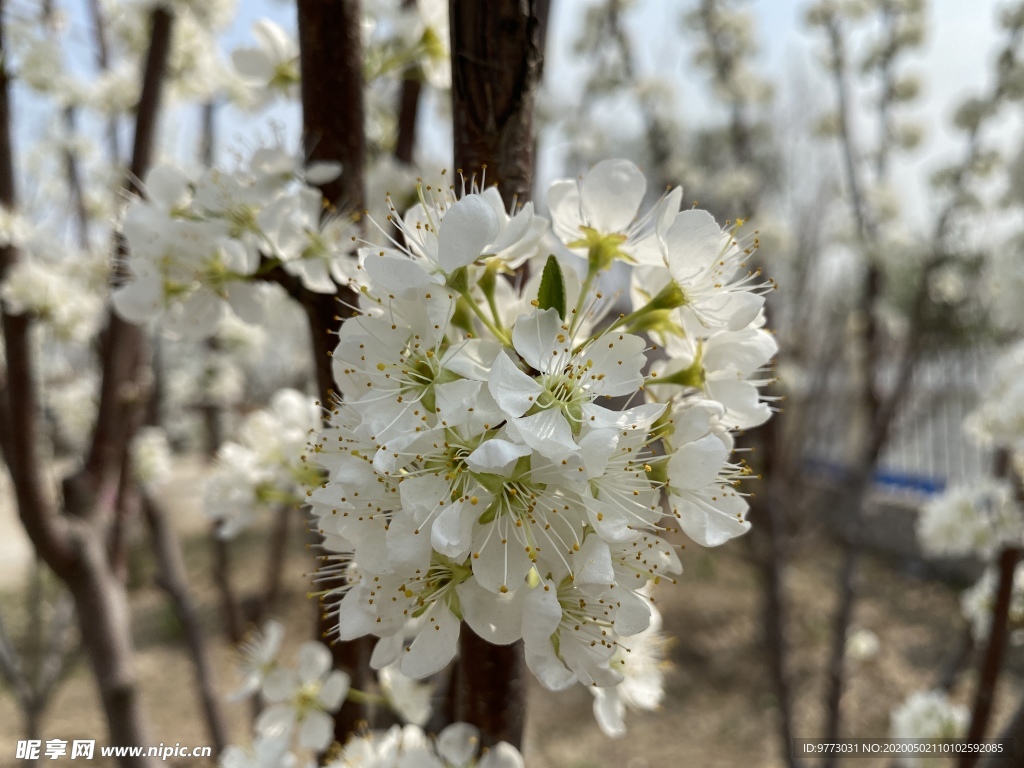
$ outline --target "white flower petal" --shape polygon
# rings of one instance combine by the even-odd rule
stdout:
[[[484,640],[497,645],[507,645],[521,638],[522,634],[522,614],[527,588],[521,588],[505,594],[495,593],[484,588],[474,579],[470,579],[456,586],[464,619],[471,629]]]
[[[480,733],[476,727],[467,723],[461,722],[452,724],[443,729],[437,738],[437,750],[440,756],[455,768],[461,768],[469,763],[476,755],[480,747]]]
[[[668,471],[671,485],[677,489],[698,490],[714,482],[727,460],[727,451],[721,440],[716,435],[711,434],[679,447],[670,458]]]
[[[525,762],[521,753],[513,746],[506,742],[500,742],[488,750],[481,758],[477,764],[476,768],[525,768]]]
[[[321,643],[314,641],[308,641],[301,646],[298,653],[297,672],[302,683],[306,684],[318,681],[332,668],[332,658],[330,650]]]
[[[665,235],[665,245],[667,252],[666,263],[674,279],[684,287],[695,272],[704,268],[718,257],[725,242],[722,231],[712,215],[705,210],[685,210],[678,214]]]
[[[448,505],[432,523],[430,541],[435,551],[460,562],[468,554],[471,547],[474,522],[481,512],[486,509],[490,500],[486,499],[482,504],[473,505],[468,502],[458,502]]]
[[[301,748],[313,750],[319,752],[324,750],[332,743],[334,736],[334,722],[331,716],[321,711],[313,710],[306,713],[298,729],[298,743]]]
[[[536,310],[530,314],[519,318],[516,322],[512,333],[513,345],[525,362],[533,368],[543,373],[550,373],[562,366],[570,354],[572,343],[562,329],[563,323],[556,309],[550,308],[543,310]]]
[[[518,369],[504,350],[495,360],[488,381],[488,388],[495,401],[504,412],[513,417],[519,417],[532,407],[538,395],[543,391],[543,387],[528,375]]]
[[[363,267],[375,286],[382,290],[400,294],[420,289],[438,282],[417,263],[408,258],[383,255],[372,254],[367,256],[363,263]]]
[[[594,697],[593,708],[595,719],[602,732],[610,738],[620,738],[626,734],[626,729],[624,721],[625,708],[618,691],[617,687],[605,688],[594,687],[590,689]]]
[[[294,708],[287,704],[279,703],[266,708],[260,714],[255,723],[255,730],[261,736],[272,739],[287,738],[292,732],[295,726],[296,716]]]
[[[496,474],[507,477],[520,458],[531,454],[532,450],[529,446],[498,438],[492,438],[484,442],[465,459],[466,464],[472,471],[485,473]]]
[[[298,686],[298,681],[294,670],[277,668],[270,671],[263,681],[262,692],[264,699],[269,702],[281,702],[291,697]]]
[[[404,632],[398,632],[392,635],[380,638],[376,644],[372,653],[370,663],[371,668],[378,670],[391,665],[398,660],[404,647]]]
[[[703,504],[697,504],[677,496],[670,496],[669,501],[685,534],[700,545],[710,547],[720,546],[729,540],[745,533],[749,530],[751,524],[742,517],[746,509],[745,501],[728,488],[722,487],[714,507]]]
[[[628,160],[602,160],[584,176],[581,186],[581,203],[583,213],[588,225],[602,233],[622,233],[635,218],[646,191],[646,180],[638,168]]]
[[[445,606],[438,606],[432,613],[402,658],[400,668],[402,673],[413,679],[421,679],[441,670],[450,662],[456,653],[461,623]]]
[[[611,554],[608,544],[598,536],[591,535],[586,537],[578,552],[573,555],[574,585],[579,586],[590,585],[611,586],[616,579],[612,563]]]
[[[443,272],[450,273],[461,267],[469,265],[483,254],[486,247],[495,240],[499,231],[498,219],[492,208],[478,195],[468,195],[453,205],[445,214],[439,226],[438,239],[438,261]]]
[[[648,600],[634,592],[625,592],[617,588],[613,591],[619,596],[619,604],[615,616],[615,631],[622,636],[628,636],[635,635],[647,629],[651,623],[651,608]]]
[[[559,409],[551,408],[532,415],[510,421],[508,431],[510,435],[516,435],[532,448],[552,461],[559,461],[572,455],[578,451],[578,447],[574,441],[569,423]]]
[[[350,687],[350,678],[346,673],[340,670],[333,670],[328,676],[318,695],[318,701],[327,712],[336,712],[348,694]]]

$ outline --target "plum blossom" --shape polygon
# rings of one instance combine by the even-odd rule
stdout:
[[[926,554],[933,556],[977,556],[984,560],[990,560],[1002,547],[1019,543],[1024,535],[1024,514],[1016,501],[1013,488],[1006,481],[986,480],[972,486],[951,488],[922,507],[917,521],[917,538]]]
[[[323,644],[308,641],[299,649],[296,669],[278,668],[269,673],[262,683],[262,695],[268,706],[257,719],[255,726],[260,735],[271,738],[289,738],[294,731],[300,748],[322,751],[333,741],[334,726],[332,714],[339,709],[349,690],[350,680],[344,672],[331,669],[332,659],[330,652]]]
[[[927,740],[934,739],[949,739],[964,738],[969,718],[968,708],[950,702],[946,693],[939,691],[915,691],[898,707],[890,714],[890,733],[894,738]],[[917,755],[909,754],[900,758],[900,764],[909,768],[915,768],[925,764]]]
[[[524,643],[527,665],[543,686],[557,691],[579,683],[597,691],[597,715],[608,732],[621,733],[625,708],[653,708],[660,698],[658,617],[645,590],[648,585],[677,581],[683,563],[664,533],[666,511],[692,540],[703,546],[718,546],[748,530],[744,464],[731,461],[732,430],[762,424],[771,411],[760,391],[775,344],[761,314],[765,287],[741,275],[746,246],[695,211],[680,213],[678,189],[641,214],[646,182],[630,162],[616,161],[598,166],[580,182],[556,183],[551,195],[557,248],[546,223],[528,206],[506,208],[497,189],[419,187],[416,204],[402,215],[390,200],[390,214],[380,227],[384,245],[362,245],[355,277],[359,304],[341,329],[331,363],[340,398],[330,406],[330,422],[311,439],[307,455],[325,474],[307,496],[324,551],[321,598],[339,640],[375,636],[371,665],[419,680],[444,668],[455,657],[463,622],[492,644]],[[597,276],[617,260],[634,268],[633,310],[612,320]],[[641,334],[674,342],[656,346],[667,362],[652,367],[655,350]],[[567,250],[586,257],[588,268],[578,273]],[[526,280],[509,279],[521,265],[531,276]]]

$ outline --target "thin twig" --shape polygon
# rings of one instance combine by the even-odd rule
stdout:
[[[154,550],[159,566],[158,584],[168,595],[184,631],[194,668],[197,686],[209,736],[219,755],[228,744],[225,725],[214,684],[205,635],[196,606],[188,587],[186,570],[180,545],[163,509],[151,496],[143,492],[141,501],[146,520],[151,533]]]
[[[996,687],[1008,639],[1009,618],[1016,568],[1021,556],[1021,548],[1009,547],[1001,552],[998,562],[998,584],[995,602],[992,612],[989,634],[983,658],[969,727],[965,738],[967,742],[974,743],[984,738],[993,705]],[[959,768],[971,768],[978,759],[978,754],[964,751],[959,762]]]

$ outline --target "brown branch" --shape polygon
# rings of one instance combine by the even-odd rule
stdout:
[[[957,646],[947,659],[941,668],[934,687],[947,693],[951,693],[955,686],[960,673],[969,661],[975,645],[971,623],[966,623]]]
[[[179,542],[164,511],[156,501],[144,492],[141,501],[144,514],[151,533],[153,547],[159,568],[157,583],[168,595],[184,631],[193,664],[200,701],[204,714],[208,733],[217,754],[221,753],[228,743],[225,723],[220,708],[204,633],[197,607],[188,588],[187,573]]]
[[[88,492],[99,493],[117,472],[131,436],[135,413],[146,402],[141,380],[144,359],[144,332],[142,328],[125,322],[112,309],[108,315],[102,364],[102,378],[99,407],[92,443],[84,467]],[[130,175],[124,180],[125,191],[142,194],[139,185],[150,169],[155,148],[159,109],[171,38],[172,16],[164,7],[158,7],[152,14],[153,23],[151,42],[147,55],[137,116]],[[123,275],[126,255],[123,242],[119,238],[117,271]]]
[[[1022,699],[1007,725],[997,738],[1012,741],[1015,752],[1012,762],[1006,758],[994,753],[990,754],[979,764],[981,768],[1005,768],[1010,765],[1018,765],[1021,760],[1020,750],[1024,747],[1024,699]]]
[[[503,740],[521,748],[526,716],[526,688],[528,673],[520,642],[497,647],[481,638],[464,622],[459,639],[459,656],[450,682],[449,701],[454,705],[452,720],[471,723],[480,729],[483,745],[489,747]]]
[[[990,716],[999,675],[1007,643],[1009,627],[1009,615],[1017,564],[1021,556],[1021,548],[1009,547],[1001,552],[998,562],[998,584],[995,603],[992,613],[989,635],[982,661],[970,724],[965,738],[968,743],[978,742],[984,737]],[[959,768],[972,768],[978,758],[977,754],[965,752],[958,763]]]
[[[277,512],[276,518],[269,535],[266,566],[263,589],[259,599],[258,622],[272,607],[279,597],[284,564],[286,558],[289,530],[296,512],[295,508],[291,505],[281,505]]]
[[[230,642],[237,647],[244,641],[245,633],[241,608],[230,578],[230,555],[229,542],[219,534],[220,523],[215,523],[212,532],[212,540],[214,553],[213,562],[213,580],[217,588],[221,602],[221,612]]]
[[[416,139],[416,131],[422,87],[420,80],[414,76],[407,76],[402,82],[399,99],[398,122],[398,131],[395,150],[395,158],[401,162],[409,165],[413,164]]]
[[[34,352],[30,337],[31,320],[28,314],[12,315],[3,306],[2,323],[6,354],[6,402],[1,410],[9,432],[4,442],[8,465],[14,487],[20,518],[37,552],[60,576],[67,577],[75,561],[75,554],[69,532],[58,516],[45,490],[39,453],[40,439],[37,418],[40,409],[34,379]],[[11,128],[12,120],[8,63],[5,57],[0,63],[0,206],[14,212],[17,207]],[[18,248],[12,243],[0,249],[0,283],[20,258]],[[7,50],[5,22],[6,1],[0,0],[0,51]]]
[[[4,311],[3,323],[8,365],[7,410],[12,429],[11,471],[20,516],[38,554],[67,584],[74,599],[84,647],[88,651],[107,719],[112,744],[147,744],[145,723],[136,689],[127,596],[109,565],[104,521],[93,513],[98,492],[117,478],[128,437],[131,413],[126,413],[123,386],[130,378],[122,375],[133,355],[125,355],[126,340],[139,339],[139,330],[118,332],[117,318],[112,318],[104,362],[103,393],[95,443],[85,470],[68,480],[64,501],[70,516],[60,516],[45,492],[42,478],[37,419],[39,408],[33,381],[34,368],[29,333],[31,320],[28,315],[13,316]],[[153,13],[153,27],[138,115],[133,170],[137,178],[145,174],[152,156],[160,83],[165,73],[172,17],[161,8]],[[0,65],[0,204],[11,210],[16,208],[8,75]],[[0,250],[0,280],[19,257],[15,247]],[[124,768],[150,768],[150,758],[126,756],[119,761]],[[98,494],[109,509],[108,493]],[[112,433],[120,439],[120,444],[110,445]],[[0,0],[0,19],[4,18],[4,2]],[[0,28],[0,50],[5,47]]]
[[[106,21],[101,4],[101,0],[89,0],[89,12],[92,23],[97,68],[102,72],[106,72],[110,69],[109,50],[106,32]],[[107,137],[109,158],[112,163],[119,163],[121,158],[120,145],[117,128],[117,117],[109,116],[107,124]]]

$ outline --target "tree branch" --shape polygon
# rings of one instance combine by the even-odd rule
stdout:
[[[193,664],[200,701],[204,713],[208,734],[218,755],[228,744],[226,728],[214,682],[204,633],[197,608],[188,588],[187,573],[179,542],[168,521],[165,512],[152,497],[143,492],[141,501],[144,514],[151,533],[153,547],[159,567],[158,584],[168,595],[184,631]]]
[[[978,742],[984,737],[990,716],[1008,637],[1010,607],[1017,564],[1021,556],[1021,548],[1009,547],[1001,552],[998,562],[998,584],[995,604],[993,608],[989,634],[982,662],[970,724],[965,738],[968,743]],[[971,768],[980,756],[966,751],[958,762],[959,768]]]

